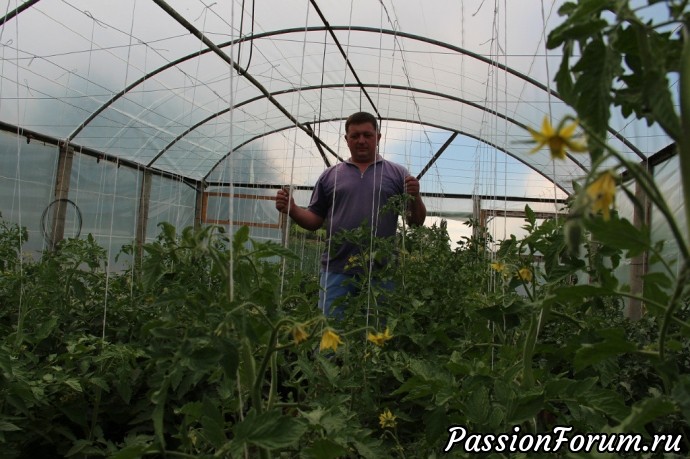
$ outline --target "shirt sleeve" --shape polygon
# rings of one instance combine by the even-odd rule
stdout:
[[[326,179],[326,173],[324,172],[317,181],[314,187],[308,208],[308,210],[321,217],[326,218],[328,211],[330,200],[325,189],[324,183]]]

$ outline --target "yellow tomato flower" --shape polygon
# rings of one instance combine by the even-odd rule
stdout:
[[[575,141],[572,137],[579,123],[575,122],[562,127],[557,131],[552,126],[548,118],[545,115],[542,125],[541,131],[537,131],[531,128],[527,128],[537,144],[529,153],[534,153],[538,151],[547,144],[550,150],[552,158],[565,159],[566,155],[566,148],[573,152],[587,152],[587,147],[584,143]]]
[[[527,267],[523,267],[518,270],[518,277],[524,281],[527,282],[531,282],[533,277],[533,275],[531,269]]]
[[[307,340],[309,336],[310,335],[306,332],[301,324],[295,324],[292,329],[291,332],[295,344],[299,344]]]
[[[505,264],[504,264],[500,262],[494,262],[490,264],[491,268],[498,272],[503,272],[505,268]]]
[[[320,344],[320,350],[322,351],[326,349],[333,349],[333,351],[337,351],[337,346],[343,343],[339,335],[329,328],[324,331]]]
[[[508,277],[510,275],[510,271],[508,266],[504,263],[499,261],[490,264],[491,268],[499,273],[504,277]]]
[[[353,255],[348,258],[348,266],[354,266],[358,264],[360,260],[360,257],[357,255]]]
[[[393,337],[390,333],[387,327],[384,332],[375,334],[369,333],[367,339],[378,346],[382,347],[385,343],[385,342],[389,340]]]
[[[397,426],[396,419],[397,418],[387,407],[379,416],[379,421],[381,428],[393,428]]]
[[[605,171],[593,182],[587,187],[586,192],[591,201],[591,208],[593,212],[598,213],[600,210],[603,215],[604,220],[609,220],[610,216],[610,207],[614,201],[616,188],[616,180],[611,171]]]

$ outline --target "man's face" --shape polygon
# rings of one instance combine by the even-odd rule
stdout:
[[[359,124],[350,124],[346,136],[346,140],[351,153],[352,161],[358,163],[369,163],[374,161],[376,156],[377,147],[381,134],[377,133],[374,127],[371,123],[361,123]]]

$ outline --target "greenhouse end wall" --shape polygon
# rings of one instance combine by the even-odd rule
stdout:
[[[97,243],[108,251],[109,270],[119,270],[129,265],[131,257],[120,253],[123,246],[134,243],[136,230],[136,221],[143,171],[75,151],[71,164],[69,179],[64,234],[65,238],[92,235]],[[4,221],[26,227],[29,239],[23,243],[22,251],[35,258],[50,247],[50,220],[56,199],[55,186],[58,167],[59,150],[57,146],[34,140],[29,141],[23,136],[2,132],[0,138],[0,212]],[[159,232],[158,223],[167,222],[180,228],[194,225],[196,190],[187,183],[155,174],[152,179],[148,213],[146,240],[153,241]]]
[[[72,160],[68,191],[69,204],[66,212],[65,237],[92,235],[99,245],[108,250],[109,269],[122,269],[132,261],[120,253],[122,247],[135,241],[138,208],[144,170],[102,159],[76,151]],[[35,257],[50,246],[46,222],[50,217],[50,207],[55,201],[55,185],[58,167],[59,149],[55,145],[3,131],[0,135],[0,213],[4,220],[28,228],[28,239],[23,246],[23,251]],[[150,243],[160,232],[159,224],[166,222],[178,228],[194,225],[198,191],[188,182],[152,173],[145,238]],[[239,199],[233,205],[234,220],[250,221],[258,224],[252,231],[253,238],[281,241],[280,230],[275,228],[261,228],[262,222],[278,223],[277,213],[268,199],[275,193],[270,187],[247,189],[235,187],[233,193],[262,195],[263,200]],[[655,167],[655,176],[682,231],[686,232],[677,156]],[[664,258],[673,260],[678,254],[668,227],[657,210],[653,208],[651,216],[651,231],[655,241],[666,241],[663,250]],[[462,206],[465,214],[470,211],[470,201],[445,198],[428,198],[430,209],[438,207],[439,215]],[[229,218],[229,208],[223,203],[224,199],[210,196],[206,221]],[[632,220],[633,207],[620,192],[616,203],[622,216]],[[617,268],[617,276],[626,284],[631,276],[629,266],[625,265]],[[300,205],[307,205],[309,191],[299,190],[295,192]],[[499,203],[499,207],[510,210],[524,209],[524,203]],[[532,203],[531,207],[536,211],[555,210],[553,203],[540,205]],[[503,224],[492,228],[499,240],[505,231]],[[208,192],[228,193],[228,187],[211,187]],[[651,265],[650,272],[661,269],[658,265]]]
[[[50,145],[46,145],[40,142],[29,142],[23,137],[0,131],[0,214],[3,220],[14,223],[27,228],[28,234],[28,239],[23,246],[23,251],[35,255],[47,247],[42,230],[41,218],[44,211],[53,199],[58,153],[57,147]]]

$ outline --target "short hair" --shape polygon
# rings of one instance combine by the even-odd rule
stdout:
[[[347,134],[350,124],[358,124],[369,123],[373,125],[374,129],[378,132],[378,125],[376,117],[370,113],[366,112],[358,112],[349,116],[346,121],[345,126],[345,131]]]

